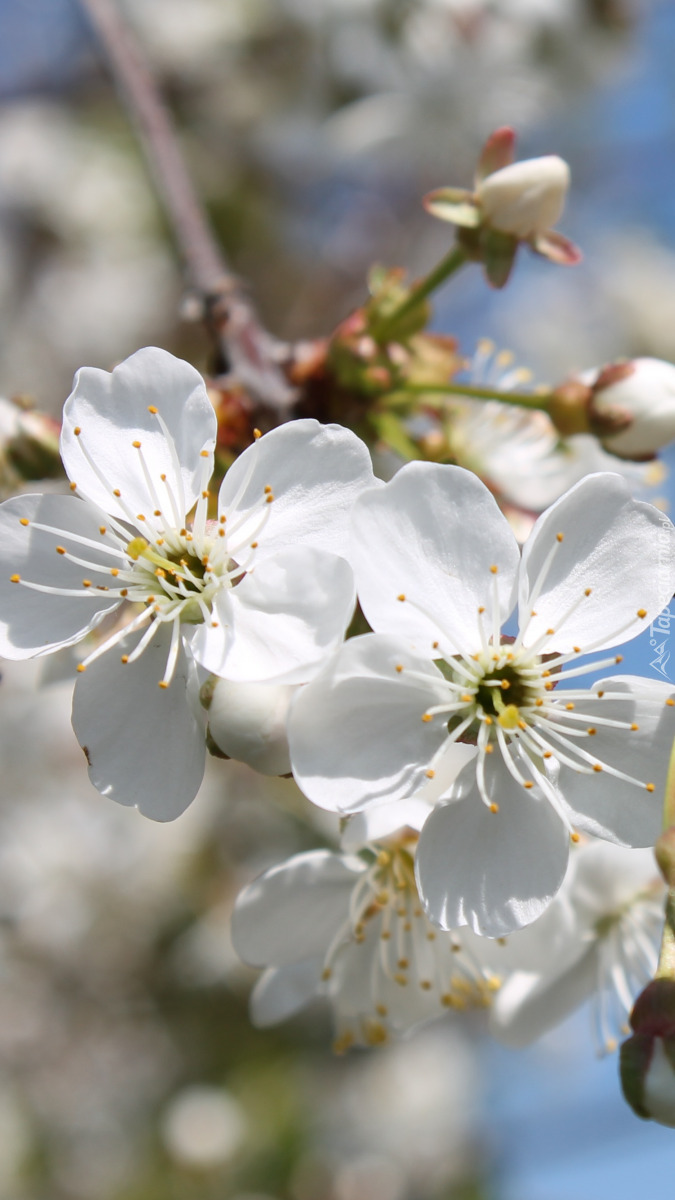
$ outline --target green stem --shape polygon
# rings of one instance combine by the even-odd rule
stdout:
[[[549,391],[540,393],[525,393],[514,391],[503,392],[496,389],[460,384],[407,384],[396,388],[391,394],[406,394],[415,395],[436,394],[452,396],[460,396],[485,400],[496,400],[505,404],[535,410],[548,411]]]
[[[389,330],[395,330],[396,326],[420,305],[432,291],[438,287],[468,261],[464,250],[456,244],[447,255],[439,262],[437,266],[412,289],[404,300],[391,312],[387,314],[373,334],[379,342],[387,341],[387,334]]]

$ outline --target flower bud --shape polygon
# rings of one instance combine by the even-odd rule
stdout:
[[[650,983],[639,996],[631,1016],[631,1025],[635,1034],[621,1046],[621,1082],[625,1098],[639,1117],[656,1121],[666,1126],[675,1127],[675,981],[659,977]]]
[[[627,363],[608,367],[598,373],[591,383],[593,394],[590,412],[591,422],[605,449],[624,458],[639,460],[653,457],[656,451],[675,438],[675,365],[654,358],[639,358]],[[613,422],[613,428],[607,428],[607,422]]]
[[[241,760],[263,775],[283,775],[291,771],[286,730],[286,718],[291,698],[296,689],[294,686],[259,683],[240,683],[214,678],[202,690],[202,702],[208,711],[210,737],[226,757]]]
[[[489,174],[477,185],[476,196],[485,219],[493,228],[523,240],[535,238],[553,227],[561,215],[570,181],[569,167],[559,156],[552,155],[513,163]]]

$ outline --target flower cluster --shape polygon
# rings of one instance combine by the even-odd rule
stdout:
[[[648,628],[675,591],[675,530],[663,513],[632,496],[625,474],[600,473],[583,478],[539,517],[522,551],[493,495],[473,473],[457,466],[412,462],[385,485],[374,477],[368,447],[346,428],[298,419],[255,439],[212,491],[217,420],[200,374],[162,350],[146,348],[108,373],[84,368],[65,407],[60,444],[69,493],[15,496],[0,507],[0,651],[18,660],[69,650],[75,671],[73,725],[98,791],[157,820],[176,818],[193,798],[203,777],[206,749],[270,775],[291,773],[313,806],[341,816],[341,845],[297,854],[246,886],[236,906],[232,936],[244,960],[266,969],[253,993],[253,1019],[269,1025],[322,994],[333,1008],[337,1049],[388,1040],[450,1009],[485,1006],[507,978],[493,1021],[496,1032],[516,1041],[545,1024],[540,1009],[560,1014],[600,977],[598,1029],[604,1046],[621,1023],[653,960],[662,896],[650,861],[633,848],[654,844],[675,724],[675,699],[668,684],[617,674],[617,647]],[[357,599],[370,631],[347,637]],[[584,688],[583,676],[605,670],[609,677]]]

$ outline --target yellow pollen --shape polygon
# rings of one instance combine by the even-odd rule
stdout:
[[[157,407],[153,405],[149,405],[151,406],[148,406],[148,412],[152,414],[153,415],[157,415],[158,411]]]
[[[672,698],[668,698],[665,702],[666,705],[671,707],[675,706],[675,700]]]
[[[430,930],[427,934],[427,940],[432,941],[436,940],[436,935],[434,931]]]
[[[502,728],[509,729],[515,729],[518,725],[520,718],[520,712],[518,708],[515,704],[508,704],[503,711],[497,718],[498,723]]]
[[[547,636],[551,636],[554,635],[555,631],[552,627],[546,630],[546,632]]]
[[[126,665],[128,662],[128,655],[122,655],[120,660],[123,665]]]
[[[388,940],[392,937],[390,931],[386,931],[386,930],[381,932],[380,936],[381,940]]]
[[[493,814],[495,814],[499,812],[499,805],[496,803],[492,803],[490,806],[489,811]]]
[[[118,498],[121,497],[121,492],[118,488],[113,490],[113,495]]]
[[[153,510],[153,515],[156,516],[161,516],[162,514],[161,510]]]
[[[618,664],[622,662],[623,660],[623,656],[618,654],[615,658],[615,662]]]
[[[465,693],[460,696],[460,700],[464,703],[471,703],[474,698],[470,693]]]
[[[593,770],[596,772],[601,772],[603,768],[601,764],[597,763],[593,765]]]
[[[483,614],[485,611],[485,607],[483,606],[479,606],[478,611],[479,614]]]
[[[564,533],[560,532],[556,534],[556,538],[559,543],[563,541],[564,539]]]
[[[433,718],[433,714],[426,713],[422,715],[422,721],[426,723],[430,722]]]
[[[587,588],[586,590],[585,588],[584,595],[587,597],[591,594],[592,590],[591,588]]]
[[[209,498],[210,494],[211,493],[207,490],[203,490],[201,494],[202,498],[207,499]]]
[[[435,777],[435,772],[433,769],[430,769],[426,770],[425,774],[427,778],[432,779]]]
[[[100,526],[99,528],[99,532],[101,535],[105,535],[107,531],[107,530],[106,526]]]
[[[137,514],[137,520],[141,521],[145,521],[147,519],[146,518],[144,514]]]
[[[272,487],[269,485],[265,485],[263,490],[265,494],[271,494],[272,492]]]
[[[77,489],[77,485],[75,482],[71,482],[69,486],[70,490],[73,492]]]
[[[128,595],[128,590],[127,588],[123,588],[120,592],[121,597],[126,598]]]
[[[397,600],[401,602],[405,601],[406,597],[404,593],[402,593],[397,596]]]
[[[140,449],[141,447],[141,442],[137,440],[134,440],[132,444],[134,448],[136,448]]]
[[[432,644],[432,649],[438,649],[439,647],[439,643],[438,641],[434,641]]]
[[[166,681],[162,680],[163,681],[159,681],[158,686],[162,689],[168,689],[169,685],[170,684]]]
[[[635,731],[639,730],[639,725],[636,723],[631,723],[630,727],[631,731]]]
[[[493,575],[498,573],[498,566],[496,565],[491,565],[490,567],[490,571]]]
[[[573,646],[573,651],[576,653],[581,653],[581,647],[577,646]]]
[[[261,430],[257,428],[253,428],[253,435],[256,440],[258,440],[262,435]]]
[[[647,616],[647,612],[644,608],[640,608],[642,609],[637,610],[637,616],[641,619]]]
[[[407,970],[409,966],[409,960],[406,958],[399,958],[397,965],[401,970]]]
[[[402,664],[397,664],[395,668],[396,672],[400,674],[403,670],[404,669]]]
[[[64,555],[67,553],[66,548],[62,546],[57,546],[56,549],[57,554]]]
[[[570,711],[574,710],[575,706],[573,702],[571,702],[565,705],[565,707],[566,711]]]
[[[420,988],[427,991],[432,989],[432,985],[431,981],[425,980],[420,980]]]
[[[524,788],[529,790],[530,789],[534,786],[533,781],[527,780],[528,781],[524,781],[523,786]]]
[[[111,568],[110,570],[110,574],[115,577],[119,575],[119,569],[117,568]]]
[[[489,743],[485,745],[484,750],[485,754],[492,754],[494,750],[494,746],[490,743]]]
[[[493,724],[493,720],[491,716],[489,715],[485,715],[483,719],[484,719],[484,723],[489,726]]]
[[[599,690],[597,693],[598,698],[603,698],[605,693],[604,690]]]
[[[531,614],[529,614],[533,617],[537,616],[537,613],[535,609],[531,610]]]
[[[386,1005],[382,1004],[377,1004],[375,1010],[381,1017],[386,1017],[388,1014],[388,1009]]]
[[[266,496],[266,503],[271,503],[274,501],[274,497],[271,493]]]
[[[86,667],[83,663],[79,663],[76,668],[77,672],[81,673],[85,671]]]
[[[540,697],[536,699],[535,703],[537,707],[539,707],[543,706],[544,702],[543,698]]]
[[[548,759],[552,757],[552,752],[550,751],[545,751],[542,756],[544,759]]]
[[[29,519],[25,518],[20,518],[20,524],[25,527],[29,525]]]
[[[597,731],[595,727],[588,727],[587,732],[588,735],[593,736],[595,735]]]
[[[73,432],[75,436],[79,436],[81,433],[81,427],[78,426],[74,427]]]
[[[216,621],[212,621],[211,623],[211,627],[215,628],[219,627],[219,622]]]
[[[161,473],[160,476],[161,481],[164,482],[166,481],[167,477],[165,473]]]
[[[92,585],[92,581],[90,580],[83,580],[82,582],[82,586],[86,588],[90,588]]]
[[[545,686],[545,690],[549,691],[553,690],[554,686],[554,684],[550,682],[548,682],[543,686]]]
[[[652,783],[648,783],[644,785],[646,786],[645,787],[648,792],[654,792],[656,786]]]
[[[523,731],[527,730],[527,723],[523,720],[522,719],[518,721],[518,727]]]
[[[500,682],[500,687],[504,690],[508,690],[511,685],[510,681],[507,679],[502,679]]]
[[[210,457],[209,451],[205,450],[200,451],[200,456],[206,458]]]
[[[251,543],[251,548],[254,549],[258,548],[259,543],[256,541],[255,541]]]
[[[573,843],[577,844],[580,840],[580,835],[575,831],[570,834],[570,839]]]

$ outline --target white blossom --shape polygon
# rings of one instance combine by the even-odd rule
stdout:
[[[355,1044],[379,1044],[451,1009],[488,1004],[499,982],[484,962],[485,954],[477,956],[471,934],[435,930],[423,913],[414,876],[415,831],[405,829],[384,843],[365,846],[362,857],[320,850],[300,854],[263,874],[239,894],[233,916],[233,941],[242,958],[253,965],[268,967],[252,993],[253,1022],[264,1027],[294,1014],[316,996],[326,996],[332,1008],[336,1033],[335,1050],[342,1051]]]
[[[491,1017],[491,1027],[496,1036],[511,1046],[526,1045],[560,1022],[586,999],[593,999],[595,1038],[600,1052],[614,1051],[620,1036],[628,1032],[626,1023],[636,995],[649,981],[655,972],[664,917],[665,887],[650,849],[630,850],[599,841],[581,846],[573,852],[564,885],[544,915],[530,927],[509,939],[509,965],[516,969],[501,990]]]
[[[499,937],[536,919],[562,885],[571,840],[581,831],[625,845],[652,845],[659,831],[661,799],[675,724],[670,686],[641,678],[615,677],[586,688],[577,685],[585,673],[620,663],[620,654],[587,664],[579,661],[589,651],[610,649],[645,630],[671,597],[675,580],[675,532],[667,517],[649,505],[631,499],[625,482],[615,474],[594,475],[580,482],[539,518],[521,556],[514,536],[485,486],[462,468],[411,463],[381,490],[365,492],[354,507],[352,556],[362,608],[375,633],[350,640],[295,698],[288,725],[295,778],[311,800],[322,807],[345,813],[414,795],[426,779],[444,770],[463,741],[474,751],[447,794],[451,802],[437,807],[423,828],[417,854],[418,881],[428,915],[444,929],[468,924],[478,933]],[[519,632],[515,638],[500,632],[518,598]]]
[[[611,382],[603,383],[604,372],[594,372],[598,382],[583,376],[592,388],[591,414],[600,420],[610,414],[625,418],[624,426],[615,432],[601,434],[601,440],[604,447],[611,452],[629,459],[649,458],[675,438],[675,365],[655,358],[637,358],[616,368],[616,378],[612,379],[612,368],[606,369]]]
[[[477,185],[476,196],[484,217],[493,228],[524,240],[544,234],[555,225],[562,213],[570,180],[569,166],[558,156],[551,155],[509,164],[487,175]]]
[[[61,452],[73,495],[22,495],[1,506],[0,653],[14,659],[37,657],[76,643],[95,629],[96,645],[79,664],[73,709],[73,727],[89,761],[91,782],[103,793],[161,820],[177,816],[196,794],[204,769],[203,721],[196,698],[195,665],[238,681],[305,679],[322,657],[339,643],[353,611],[354,581],[344,554],[348,511],[357,492],[374,481],[366,447],[350,431],[309,420],[279,427],[245,451],[225,476],[211,520],[209,482],[212,472],[217,420],[198,371],[163,351],[147,347],[108,373],[86,368],[79,371],[62,419]]]

